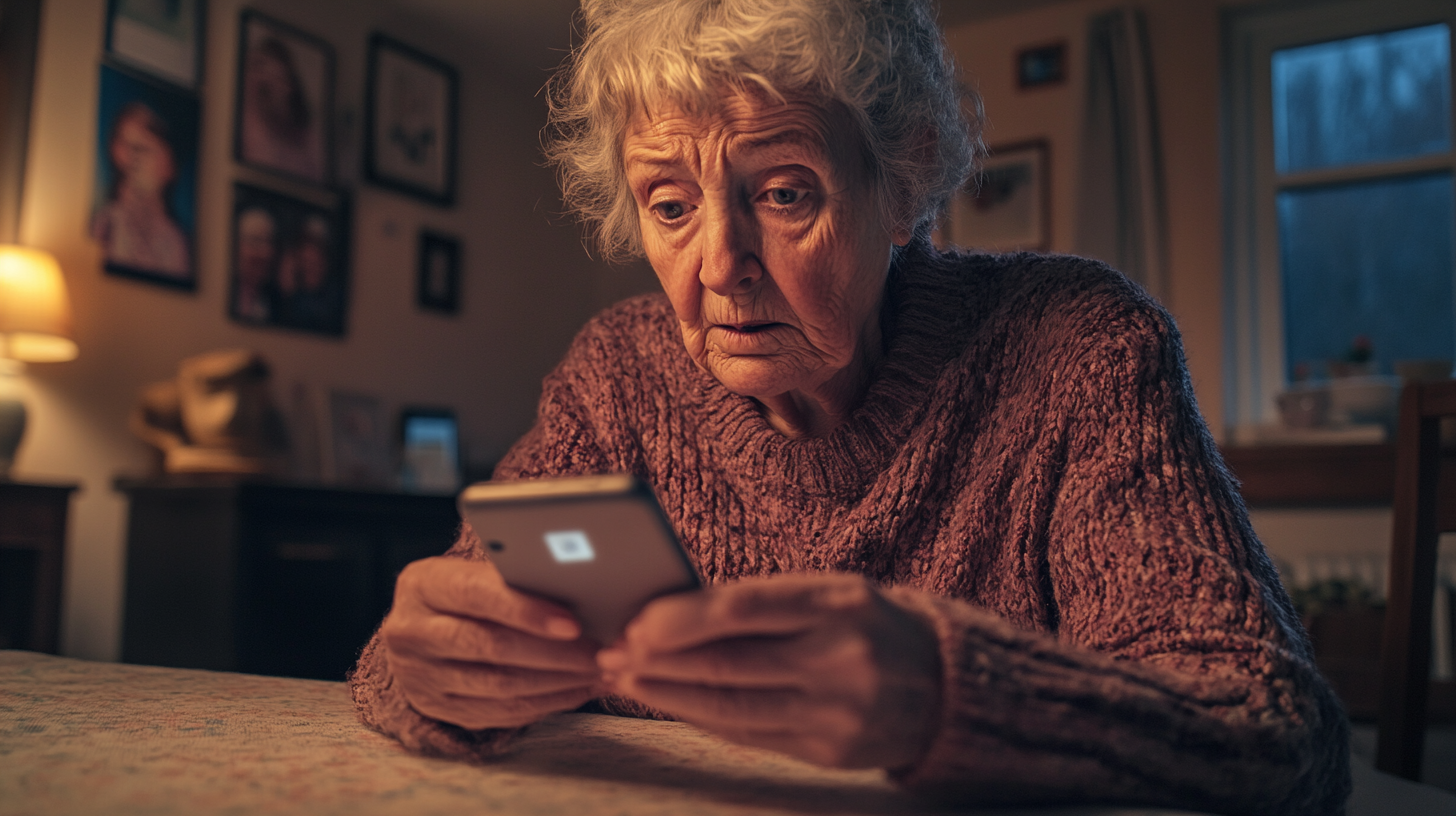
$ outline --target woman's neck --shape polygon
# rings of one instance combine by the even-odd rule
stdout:
[[[846,420],[859,405],[868,389],[873,371],[884,355],[883,341],[878,319],[871,322],[860,342],[860,351],[853,363],[839,370],[824,381],[809,387],[767,397],[756,397],[768,424],[781,434],[790,438],[826,436]]]

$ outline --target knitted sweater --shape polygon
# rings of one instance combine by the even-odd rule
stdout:
[[[660,294],[627,300],[589,322],[545,384],[536,424],[497,467],[496,479],[626,471],[648,480],[707,582],[790,571],[844,570],[868,575],[938,633],[944,676],[939,731],[919,762],[892,775],[911,790],[966,803],[1119,801],[1247,814],[1337,814],[1349,793],[1348,727],[1341,708],[1312,663],[1310,647],[1196,407],[1176,330],[1167,314],[1120,274],[1091,261],[1029,255],[938,255],[923,249],[905,255],[891,275],[885,312],[886,352],[858,409],[827,437],[790,439],[773,430],[752,400],[730,393],[687,358],[670,305]],[[512,732],[470,731],[424,718],[403,700],[375,637],[351,680],[363,721],[424,753],[483,757],[504,748]],[[661,717],[629,701],[608,697],[593,710]],[[451,554],[484,559],[478,539],[466,528]]]

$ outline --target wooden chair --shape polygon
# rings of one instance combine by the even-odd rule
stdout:
[[[1377,734],[1376,768],[1418,782],[1421,773],[1430,683],[1432,606],[1435,590],[1438,533],[1456,530],[1456,515],[1449,506],[1439,509],[1437,482],[1441,473],[1440,418],[1456,415],[1456,381],[1406,385],[1401,396],[1397,441],[1393,528],[1388,594],[1381,660],[1381,679]]]

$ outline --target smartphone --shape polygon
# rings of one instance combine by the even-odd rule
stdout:
[[[467,486],[457,500],[461,517],[473,527],[488,555],[510,586],[553,600],[572,610],[583,625],[584,635],[609,646],[647,602],[661,595],[699,588],[703,583],[687,554],[682,548],[648,485],[629,474],[482,483]]]

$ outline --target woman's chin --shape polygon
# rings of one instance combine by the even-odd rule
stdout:
[[[804,373],[793,366],[773,357],[755,357],[735,356],[710,360],[707,369],[726,389],[741,396],[756,398],[768,398],[801,388],[805,381]]]

